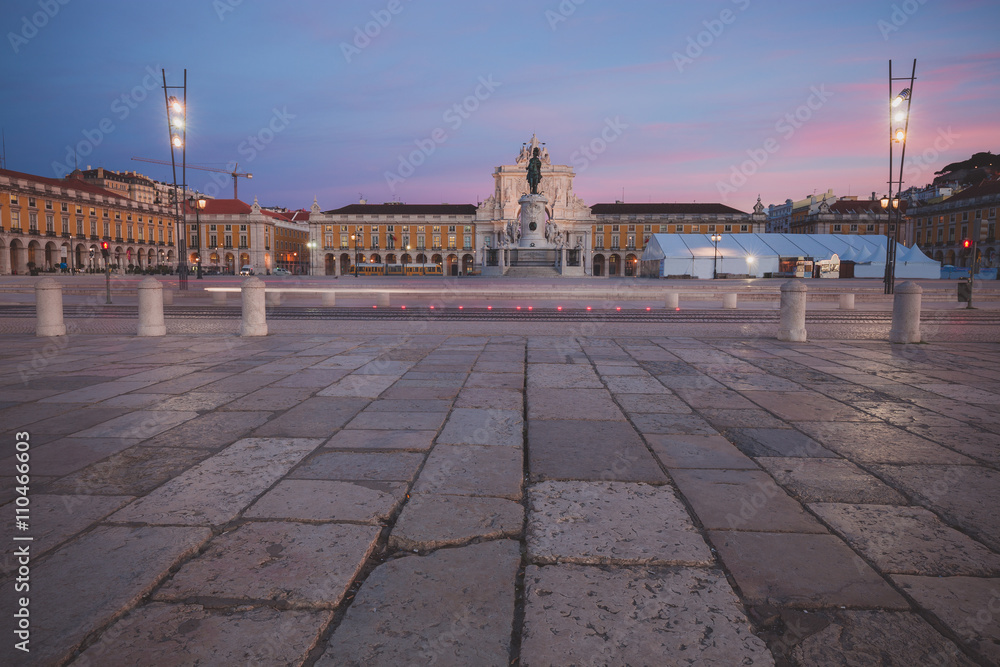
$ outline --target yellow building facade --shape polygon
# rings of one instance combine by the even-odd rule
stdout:
[[[110,256],[108,263],[120,270],[145,270],[163,266],[172,267],[176,265],[174,212],[166,207],[133,200],[75,178],[54,179],[7,170],[0,171],[0,275],[27,274],[33,269],[41,272],[103,270],[105,265],[99,246],[104,241],[109,243]]]

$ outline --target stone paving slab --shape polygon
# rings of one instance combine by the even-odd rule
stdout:
[[[523,443],[523,416],[521,410],[505,410],[493,408],[464,408],[456,407],[451,412],[436,442],[440,444],[467,444],[516,447],[521,447]]]
[[[694,525],[687,511],[670,487],[618,482],[543,482],[530,487],[527,538],[529,558],[536,564],[563,562],[587,564],[662,564],[707,565],[713,562],[712,554]]]
[[[721,435],[651,435],[645,436],[650,448],[666,468],[712,468],[757,470],[757,465]]]
[[[667,478],[636,432],[626,421],[603,422],[530,420],[528,431],[529,474],[532,481],[553,480],[611,480],[656,483],[665,483]]]
[[[332,616],[331,611],[293,610],[278,610],[265,607],[221,611],[207,609],[199,605],[150,603],[131,612],[106,631],[98,642],[85,650],[73,664],[88,665],[132,664],[161,665],[251,665],[302,664]]]
[[[753,634],[739,601],[721,572],[691,568],[602,568],[560,564],[541,567],[529,564],[525,573],[525,615],[520,665],[644,665],[663,664],[718,665],[774,665],[773,659],[762,641]]]
[[[345,522],[378,523],[388,518],[406,495],[406,485],[402,483],[383,483],[372,489],[367,484],[342,481],[289,479],[280,482],[244,512],[244,517],[259,519],[279,519],[303,521],[338,521]]]
[[[143,440],[150,438],[198,416],[198,412],[190,411],[174,411],[145,410],[128,413],[103,422],[90,428],[86,428],[75,433],[75,437],[104,438],[137,438]]]
[[[105,439],[62,437],[43,445],[33,447],[31,454],[31,471],[37,475],[50,476],[63,476],[138,444],[141,440],[134,438],[109,438]],[[12,470],[15,462],[14,456],[8,456],[0,461],[0,465],[6,464],[6,470]],[[31,442],[35,443],[35,438],[31,437]]]
[[[39,664],[58,664],[67,659],[86,636],[135,605],[177,564],[194,553],[210,536],[208,529],[193,527],[100,527],[55,551],[31,569],[31,600],[32,660]]]
[[[906,505],[906,498],[874,476],[846,460],[835,458],[757,457],[756,462],[768,471],[780,485],[804,502],[834,502],[887,505]]]
[[[133,446],[61,478],[47,486],[48,491],[56,493],[142,496],[208,457],[210,452],[194,449]]]
[[[669,473],[685,498],[691,505],[700,522],[709,530],[734,530],[812,533],[827,533],[826,528],[809,515],[799,503],[787,495],[768,474],[758,470],[692,470],[674,469]]]
[[[366,398],[313,397],[305,400],[281,415],[256,428],[253,433],[254,437],[264,438],[268,437],[291,438],[327,438],[354,418],[369,402]]]
[[[237,413],[229,412],[213,412],[196,417],[142,442],[142,446],[220,449],[233,443],[269,419],[272,413],[268,412],[258,412],[242,411]]]
[[[324,449],[375,450],[424,451],[431,449],[436,435],[436,431],[418,431],[410,430],[404,431],[368,430],[346,429],[338,432],[324,445]]]
[[[451,549],[443,549],[426,556],[413,555],[388,561],[374,570],[361,587],[343,620],[330,638],[328,648],[315,665],[323,667],[347,665],[369,667],[406,665],[468,665],[502,667],[508,665],[515,606],[514,586],[520,559],[518,542],[502,540]]]
[[[500,498],[488,498],[430,494],[414,494],[406,504],[389,538],[390,546],[397,549],[426,551],[443,547],[465,544],[474,539],[488,540],[519,537],[523,529],[524,509],[520,503]]]
[[[313,525],[291,522],[252,522],[214,538],[205,552],[185,564],[152,596],[159,601],[202,601],[205,605],[214,598],[229,605],[265,601],[289,605],[294,608],[332,609],[339,603],[375,545],[379,532],[378,527],[340,524]]]
[[[428,493],[475,496],[488,496],[520,500],[522,493],[523,461],[520,448],[470,445],[442,445],[438,444],[431,452],[413,488],[413,493]]]
[[[153,524],[220,525],[233,519],[260,494],[289,471],[293,466],[322,442],[315,439],[284,439],[248,438],[235,443],[218,454],[173,479],[149,494],[135,501],[110,517],[110,521]],[[238,485],[231,484],[233,480],[240,480]]]
[[[865,607],[907,610],[908,603],[838,538],[832,535],[725,531],[709,531],[709,538],[735,579],[745,601],[750,604],[764,604],[802,608]]]
[[[913,597],[920,605],[929,610],[959,637],[963,645],[982,657],[984,664],[1000,664],[1000,578],[950,577],[925,577],[905,575],[894,575],[893,579],[905,593]]]
[[[808,506],[827,523],[855,549],[861,553],[883,573],[945,576],[952,575],[997,576],[1000,572],[1000,556],[958,531],[943,524],[933,513],[918,507],[907,507],[837,503],[813,503]]]
[[[567,389],[546,387],[542,388],[529,388],[525,397],[528,405],[527,415],[530,420],[541,419],[586,420],[609,421],[619,420],[624,421],[625,417],[613,400],[611,395],[607,390],[582,388]]]
[[[422,454],[405,452],[389,453],[339,452],[319,451],[289,474],[288,479],[360,480],[389,481],[412,481],[425,458]]]
[[[64,541],[79,533],[132,500],[131,496],[54,495],[42,494],[35,494],[31,497],[30,512],[30,523],[32,540],[31,551],[32,557],[36,558],[58,546]],[[0,553],[6,559],[13,559],[13,554],[23,544],[11,540],[4,543]]]
[[[795,426],[827,448],[855,461],[870,463],[943,464],[965,465],[975,463],[971,459],[907,431],[886,424],[876,423],[824,422],[797,422]]]
[[[920,504],[933,510],[949,524],[966,532],[996,551],[1000,551],[1000,515],[995,509],[1000,506],[1000,472],[976,466],[911,465],[906,466],[874,465],[873,470],[902,491],[910,495]]]
[[[823,447],[820,443],[799,431],[788,428],[771,429],[767,428],[733,428],[724,430],[723,434],[746,455],[753,457],[836,457],[837,454]]]
[[[370,411],[366,410],[357,414],[344,428],[353,429],[386,430],[398,431],[403,430],[436,430],[441,427],[448,415],[447,411],[429,412],[396,412]]]
[[[964,655],[954,643],[944,637],[918,615],[907,612],[852,611],[846,610],[822,615],[829,625],[805,638],[791,651],[791,658],[801,665],[948,665],[958,667],[970,667],[975,664]]]

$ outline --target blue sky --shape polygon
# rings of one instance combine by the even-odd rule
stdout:
[[[142,1],[5,0],[0,49],[0,124],[5,132],[7,168],[53,177],[78,154],[80,165],[139,171],[169,181],[169,168],[132,161],[132,156],[169,160],[160,68],[175,86],[188,69],[188,163],[223,167],[235,161],[255,178],[240,182],[240,199],[293,208],[310,206],[315,195],[325,210],[356,202],[361,193],[371,202],[474,203],[492,194],[494,167],[513,163],[522,142],[536,132],[555,162],[575,166],[577,194],[589,204],[613,201],[721,202],[749,211],[759,193],[765,205],[832,189],[838,194],[884,193],[888,169],[888,60],[893,59],[894,76],[908,76],[913,58],[918,59],[904,186],[928,183],[939,168],[978,151],[999,149],[1000,4],[994,0],[797,3],[733,0],[692,3],[589,0],[466,2],[395,0],[278,3],[259,0]],[[231,179],[189,170],[189,186],[231,197]]]

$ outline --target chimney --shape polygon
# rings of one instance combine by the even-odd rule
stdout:
[[[871,201],[876,201],[877,197],[876,198],[876,193],[873,191],[871,194]]]

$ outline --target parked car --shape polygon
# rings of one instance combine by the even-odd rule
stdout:
[[[243,265],[240,270],[240,276],[251,276],[255,274],[253,267],[250,265]]]
[[[276,276],[287,276],[292,274],[288,270],[280,267],[278,267],[273,270],[272,274]]]

